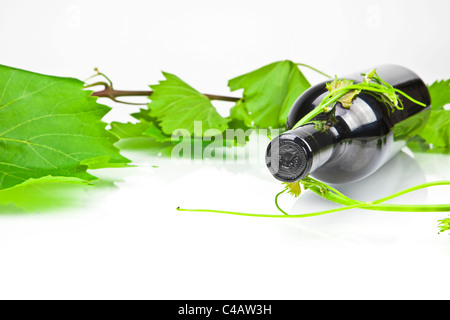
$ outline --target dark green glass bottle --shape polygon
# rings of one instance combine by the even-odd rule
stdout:
[[[314,124],[307,124],[291,130],[294,125],[304,116],[319,104],[328,92],[325,85],[333,79],[325,81],[309,88],[297,99],[289,113],[286,126],[287,131],[272,140],[267,149],[266,156],[266,163],[270,171],[276,179],[286,182],[295,182],[309,174],[313,177],[325,182],[333,184],[338,184],[356,181],[365,177],[374,172],[401,150],[408,140],[423,127],[428,119],[430,107],[430,96],[426,85],[415,73],[408,69],[397,65],[383,65],[376,68],[381,79],[415,99],[427,105],[427,107],[421,106],[400,95],[404,109],[393,111],[374,96],[363,91],[354,99],[349,109],[343,108],[340,103],[336,103],[335,120],[332,126],[325,130],[317,130]],[[360,72],[343,77],[358,83],[363,82],[364,78]],[[323,120],[324,114],[318,116],[315,120]]]

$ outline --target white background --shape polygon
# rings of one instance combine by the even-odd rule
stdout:
[[[265,140],[248,144],[250,159],[243,163],[220,164],[207,162],[189,162],[177,163],[146,150],[128,149],[123,152],[137,167],[92,172],[104,181],[96,187],[82,188],[56,195],[64,205],[26,215],[10,206],[1,209],[0,222],[0,298],[49,298],[220,299],[449,299],[450,235],[437,233],[437,220],[449,216],[445,213],[385,213],[356,210],[306,219],[272,219],[241,217],[209,213],[176,212],[175,207],[220,209],[264,213],[277,213],[272,199],[282,186],[270,176],[262,161]],[[0,63],[41,73],[86,79],[96,67],[112,78],[117,89],[144,89],[162,79],[161,70],[176,74],[202,92],[233,95],[227,89],[227,80],[274,61],[287,59],[312,65],[328,73],[341,75],[383,63],[397,63],[413,69],[428,83],[450,77],[449,1],[158,1],[14,1],[0,2]],[[339,188],[347,195],[361,199],[371,200],[426,181],[450,179],[449,156],[419,155],[415,157],[402,153],[368,179]],[[300,199],[281,198],[282,207],[291,212],[311,212],[335,206],[306,192]],[[449,203],[448,188],[440,187],[415,193],[395,200],[402,203]],[[130,121],[128,114],[138,108],[114,104],[106,100],[102,102],[115,107],[105,120]],[[322,79],[317,75],[304,71],[312,83]],[[226,115],[230,104],[218,104],[219,111]],[[105,181],[113,182],[115,187],[108,186]]]

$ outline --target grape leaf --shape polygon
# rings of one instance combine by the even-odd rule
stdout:
[[[203,136],[208,129],[216,129],[222,132],[228,128],[227,123],[229,120],[222,117],[216,110],[209,99],[176,76],[170,73],[162,72],[166,80],[162,81],[157,85],[151,86],[153,92],[151,96],[151,101],[148,105],[147,116],[154,118],[164,134],[169,136],[178,129],[184,129],[194,136]],[[201,132],[194,132],[194,121],[201,121]],[[141,113],[146,112],[141,109]]]
[[[436,81],[431,85],[428,86],[431,99],[431,110],[429,118],[425,126],[418,134],[419,138],[416,138],[416,141],[422,141],[421,145],[424,146],[424,142],[432,145],[432,150],[429,152],[440,152],[447,153],[450,149],[450,110],[444,110],[444,106],[450,102],[450,80],[446,80]],[[412,144],[407,144],[414,150],[414,141]],[[423,147],[417,151],[423,151]]]
[[[431,98],[432,110],[442,110],[445,104],[450,104],[450,79],[447,80],[435,81],[434,83],[428,86],[429,93]]]
[[[407,142],[407,146],[412,152],[417,153],[422,153],[426,152],[430,149],[430,145],[422,138],[420,136],[416,135]]]
[[[246,130],[253,127],[253,120],[245,105],[242,100],[237,101],[235,105],[230,109],[230,115],[229,117],[230,121],[228,124],[230,128],[237,129],[241,129]]]
[[[291,61],[286,60],[272,63],[256,70],[229,80],[228,85],[232,91],[243,89],[243,104],[253,120],[255,126],[263,128],[275,128],[284,127],[287,117],[289,111],[295,101],[310,85],[296,64]]]
[[[154,124],[143,119],[140,119],[140,121],[136,123],[128,122],[129,123],[112,122],[110,130],[121,139],[143,137],[145,131],[153,126]]]
[[[419,132],[419,136],[425,140],[428,143],[433,145],[433,149],[441,148],[448,149],[450,148],[450,110],[432,110],[428,121],[425,127]]]
[[[408,147],[415,152],[449,153],[450,149],[450,110],[445,110],[444,106],[450,103],[450,79],[448,80],[436,81],[428,87],[431,99],[431,105],[430,116],[425,126],[424,127],[413,140],[408,143]],[[432,149],[430,149],[430,145],[432,145]]]
[[[439,229],[439,233],[445,232],[446,231],[450,231],[450,217],[439,220],[438,219],[439,225],[438,224]]]
[[[34,212],[37,210],[43,210],[56,209],[73,205],[79,204],[81,198],[90,187],[85,181],[78,178],[68,177],[58,177],[46,176],[38,179],[30,179],[20,184],[7,189],[0,190],[0,213],[5,212],[17,211],[17,208],[21,208],[27,212]],[[14,205],[8,208],[7,205]]]
[[[171,136],[169,136],[163,133],[159,127],[153,123],[150,123],[147,128],[143,131],[143,135],[145,136],[152,137],[157,141],[160,142],[170,142],[171,140]]]
[[[288,193],[295,197],[299,197],[301,193],[301,190],[300,181],[297,181],[292,183],[286,182],[281,183],[284,184],[286,189]]]
[[[66,78],[44,75],[0,65],[0,189],[9,188],[22,183],[31,178],[35,179],[47,176],[58,176],[79,178],[83,180],[92,180],[96,178],[86,171],[90,168],[124,166],[129,160],[119,154],[119,149],[113,145],[118,141],[117,137],[105,129],[106,125],[100,120],[111,109],[96,102],[97,98],[90,96],[92,92],[83,90],[83,82],[72,78]]]
[[[347,93],[337,100],[337,102],[341,102],[342,107],[349,109],[351,105],[353,100],[361,91],[362,90],[351,90],[347,92]],[[348,86],[353,84],[353,80],[342,79],[344,80],[338,80],[336,77],[333,82],[327,83],[326,86],[327,89],[330,93],[335,90],[343,87]]]

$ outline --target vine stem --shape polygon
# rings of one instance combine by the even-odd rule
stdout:
[[[263,214],[239,212],[210,209],[186,209],[178,207],[175,209],[178,211],[203,212],[210,212],[253,217],[280,218],[300,218],[316,216],[358,208],[377,211],[421,212],[446,212],[450,211],[450,204],[419,205],[389,204],[381,205],[381,203],[411,192],[421,189],[441,185],[450,185],[450,181],[436,181],[415,186],[401,191],[377,200],[365,202],[352,199],[347,197],[340,192],[334,193],[334,188],[327,186],[327,188],[333,193],[325,193],[321,192],[321,188],[316,185],[309,187],[311,191],[325,199],[344,206],[342,207],[316,212],[300,214],[289,214],[280,208],[277,198],[287,190],[285,189],[277,194],[275,198],[275,204],[277,208],[282,214]]]
[[[135,96],[144,96],[148,97],[153,94],[153,90],[117,90],[113,88],[113,87],[106,83],[102,82],[103,83],[96,83],[88,86],[101,85],[105,86],[103,90],[93,92],[92,95],[93,96],[108,98],[114,101],[128,104],[128,102],[124,102],[116,99],[118,97]],[[227,101],[232,102],[236,102],[241,99],[237,97],[224,96],[220,95],[208,94],[204,94],[208,99],[213,100]]]
[[[309,190],[321,197],[335,203],[347,206],[358,204],[363,204],[358,208],[377,211],[387,211],[410,212],[446,212],[450,211],[450,204],[414,204],[410,205],[402,204],[381,204],[381,203],[411,192],[421,189],[437,186],[450,185],[450,181],[440,181],[430,182],[418,185],[401,191],[380,199],[368,202],[364,202],[350,198],[340,193],[335,193],[334,189],[327,185],[326,188],[334,192],[323,193],[320,187],[314,186],[309,187]]]
[[[112,81],[103,73],[99,72],[97,68],[95,68],[96,74],[85,80],[91,79],[97,76],[102,76],[106,79],[108,83],[104,82],[98,82],[84,86],[87,88],[101,85],[105,88],[102,90],[93,92],[92,95],[97,97],[108,98],[116,102],[127,104],[136,105],[145,105],[148,103],[134,103],[117,100],[118,97],[144,96],[149,97],[153,94],[153,90],[117,90],[113,88]],[[233,102],[237,102],[242,98],[236,97],[227,96],[212,94],[206,94],[202,94],[210,100],[215,100]],[[296,63],[296,65],[308,68],[326,77],[330,78],[330,76],[319,70],[306,64],[300,63]]]
[[[369,204],[362,202],[351,205],[343,207],[327,210],[310,213],[300,214],[288,214],[283,211],[283,215],[277,214],[264,214],[250,213],[230,211],[223,210],[205,209],[188,209],[177,207],[176,209],[177,211],[200,212],[209,212],[236,215],[254,217],[279,218],[302,218],[322,215],[356,208]]]
[[[332,77],[323,72],[309,65],[301,63],[295,63],[296,65],[306,67],[324,76],[328,78],[330,78]]]

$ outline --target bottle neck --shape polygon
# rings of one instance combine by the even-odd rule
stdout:
[[[332,157],[335,145],[340,141],[339,135],[336,129],[332,127],[327,130],[323,131],[316,130],[314,124],[308,124],[289,131],[288,131],[273,139],[267,148],[266,157],[266,164],[274,177],[284,182],[296,182],[323,165]]]

